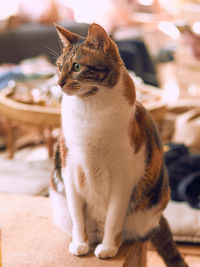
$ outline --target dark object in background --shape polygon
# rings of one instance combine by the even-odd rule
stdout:
[[[184,156],[189,154],[189,150],[188,149],[184,144],[179,144],[169,143],[165,146],[167,147],[167,152],[165,154],[165,163],[168,165],[172,164],[175,161],[180,159],[180,157]]]
[[[200,154],[191,155],[187,147],[182,144],[176,144],[170,143],[166,145],[169,149],[165,154],[165,160],[168,172],[170,185],[171,189],[171,199],[177,201],[187,201],[191,206],[196,208],[200,208],[200,198],[199,200],[200,193]]]
[[[58,39],[55,26],[50,24],[49,26],[37,23],[28,23],[22,25],[14,30],[10,30],[4,33],[0,33],[0,64],[5,62],[18,63],[23,59],[31,57],[35,57],[41,54],[46,54],[49,58],[52,63],[56,63],[56,56],[49,51],[52,50],[60,55],[62,50],[58,43]],[[62,26],[73,32],[83,36],[87,35],[89,24],[70,22],[60,26]]]
[[[131,39],[115,41],[119,49],[120,54],[124,62],[127,69],[135,72],[137,76],[141,77],[143,81],[147,84],[153,85],[154,86],[159,87],[158,79],[157,78],[154,63],[152,58],[151,57],[143,40],[137,38],[135,39]]]
[[[0,55],[0,63],[18,63],[22,60],[26,58],[35,57],[41,54],[47,55],[52,63],[55,63],[58,57],[61,53],[62,48],[58,44],[58,40],[55,25],[49,25],[49,26],[37,23],[28,23],[30,24],[25,24],[13,30],[4,33],[0,33],[0,51],[4,51]],[[159,87],[158,86],[158,81],[157,79],[153,61],[151,58],[143,41],[139,39],[135,39],[131,40],[121,40],[116,42],[119,48],[120,53],[125,63],[126,67],[130,70],[134,71],[137,75],[141,77],[145,83]],[[89,24],[72,22],[70,22],[63,25],[61,25],[70,31],[82,36],[87,36]]]
[[[181,198],[185,201],[186,201],[194,208],[200,209],[200,171],[198,172],[193,173],[190,175],[185,177],[182,182],[178,184],[177,190],[179,198]]]

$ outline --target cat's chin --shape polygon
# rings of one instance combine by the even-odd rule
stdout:
[[[85,97],[95,94],[97,90],[91,90],[79,91],[63,90],[62,90],[66,95],[70,96]]]
[[[96,92],[97,94],[97,92],[99,88],[96,86],[89,86],[91,87],[81,88],[82,89],[78,88],[74,89],[70,88],[61,87],[63,88],[61,88],[63,92],[64,93],[69,96],[76,96],[81,97],[94,95]]]
[[[63,93],[64,93],[69,96],[74,96],[75,95],[77,96],[81,93],[76,90],[75,92],[75,90],[71,90],[63,88],[62,89]]]

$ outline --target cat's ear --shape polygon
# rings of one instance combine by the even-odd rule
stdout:
[[[73,33],[58,25],[54,23],[55,26],[57,30],[58,35],[64,47],[66,47],[70,45],[71,44],[75,43],[79,41],[81,37],[78,35]]]
[[[101,48],[105,51],[108,50],[108,49],[110,45],[110,40],[108,35],[104,29],[99,25],[95,23],[92,23],[89,28],[88,31],[88,33],[86,41],[88,43],[93,47],[97,49]]]

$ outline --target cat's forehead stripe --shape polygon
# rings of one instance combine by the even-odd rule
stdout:
[[[69,57],[71,55],[72,55],[76,54],[79,47],[84,43],[85,39],[86,38],[83,38],[81,39],[77,42],[69,47],[65,53],[63,59],[65,62]]]

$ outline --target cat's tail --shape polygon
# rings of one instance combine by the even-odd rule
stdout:
[[[189,267],[185,262],[178,250],[176,244],[173,240],[172,234],[169,226],[166,219],[162,216],[160,220],[160,226],[157,232],[152,236],[151,240],[154,245],[157,249],[158,252],[165,262],[167,266],[168,267]]]

